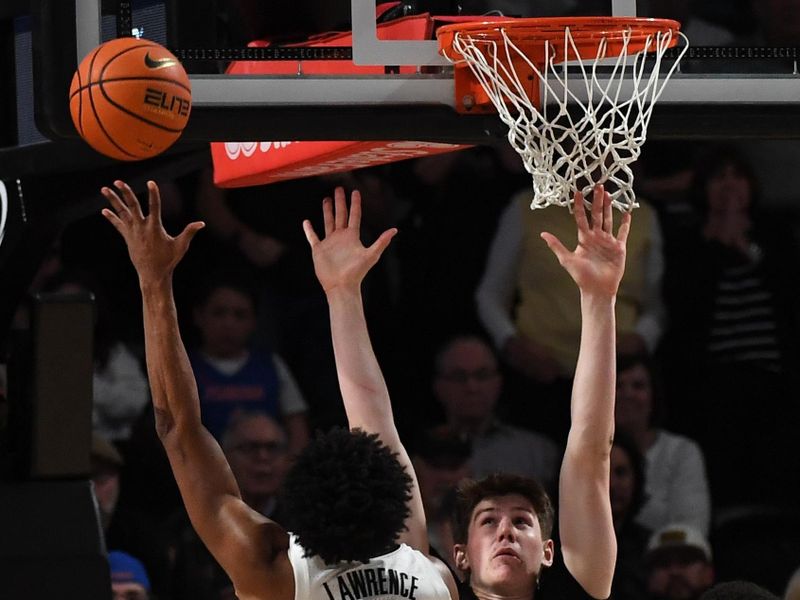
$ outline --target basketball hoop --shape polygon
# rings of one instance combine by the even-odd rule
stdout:
[[[550,205],[571,206],[574,193],[581,190],[587,199],[593,185],[601,183],[611,188],[612,205],[626,212],[637,206],[632,188],[633,176],[631,165],[640,154],[654,105],[688,47],[688,43],[663,77],[659,77],[665,52],[687,38],[679,32],[680,24],[673,20],[626,17],[578,17],[562,18],[511,19],[463,22],[440,27],[436,32],[442,52],[455,66],[456,109],[463,113],[484,113],[496,111],[509,129],[507,138],[533,179],[534,197],[530,208],[540,208]],[[568,111],[568,102],[576,107]]]

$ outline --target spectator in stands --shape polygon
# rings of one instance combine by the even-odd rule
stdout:
[[[189,357],[197,380],[203,423],[216,438],[220,439],[231,418],[239,411],[262,410],[284,424],[289,437],[290,451],[296,453],[308,443],[307,406],[293,377],[285,363],[277,354],[252,350],[249,344],[256,325],[257,295],[243,274],[228,271],[208,277],[196,301],[193,315],[195,324],[200,334],[199,348],[190,352]]]
[[[697,600],[714,584],[714,573],[711,548],[705,537],[697,530],[687,525],[673,524],[663,528],[653,534],[649,542],[646,557],[648,565],[648,588],[651,600]]]
[[[286,363],[295,377],[310,408],[308,415],[314,428],[326,429],[346,422],[339,395],[332,349],[330,345],[328,307],[314,275],[303,232],[298,224],[310,216],[315,226],[321,229],[322,221],[316,200],[329,192],[332,184],[316,176],[245,188],[222,189],[214,186],[210,168],[200,174],[196,210],[208,226],[208,234],[198,238],[190,250],[188,266],[198,279],[206,277],[210,267],[226,269],[229,264],[247,265],[254,273],[251,280],[260,303],[256,333],[259,341],[266,342]]]
[[[616,431],[610,457],[610,501],[618,549],[617,560],[612,587],[612,597],[616,600],[640,600],[646,597],[647,589],[647,572],[644,556],[651,533],[650,530],[636,522],[635,518],[645,500],[645,477],[644,460],[635,443],[625,432]]]
[[[123,458],[114,446],[106,439],[96,433],[92,436],[91,455],[91,476],[107,547],[127,552],[137,557],[144,563],[152,581],[153,592],[159,596],[169,593],[169,561],[166,539],[149,515],[132,508],[119,506],[120,490],[120,472],[123,465]]]
[[[411,447],[411,458],[417,478],[427,521],[429,543],[439,557],[455,568],[452,553],[452,533],[450,519],[454,498],[453,494],[459,483],[466,478],[471,476],[470,461],[472,450],[470,442],[444,425],[422,431]]]
[[[555,443],[543,435],[520,429],[502,422],[494,414],[503,384],[503,378],[493,351],[487,342],[475,335],[457,335],[445,342],[436,355],[433,387],[434,395],[443,408],[448,427],[471,441],[473,454],[471,464],[474,478],[481,478],[496,472],[504,472],[535,478],[550,491],[554,490],[560,462],[560,453]]]
[[[671,398],[686,430],[704,446],[713,499],[717,506],[754,502],[797,503],[800,498],[800,476],[795,442],[800,413],[796,397],[800,334],[797,299],[800,295],[800,280],[797,276],[798,248],[795,232],[784,222],[771,221],[758,211],[758,185],[750,164],[734,147],[713,147],[697,165],[692,190],[699,225],[681,237],[681,247],[675,247],[665,286],[671,317],[671,342],[666,345]],[[749,485],[741,486],[741,472],[749,473]]]
[[[556,206],[534,211],[530,209],[531,189],[527,188],[513,196],[501,217],[490,249],[483,277],[475,293],[479,315],[495,346],[517,377],[511,381],[515,402],[522,404],[517,414],[525,425],[549,433],[562,443],[568,430],[570,393],[580,335],[579,295],[572,282],[539,237],[542,231],[554,232],[569,248],[578,243],[571,213]],[[661,233],[655,212],[641,200],[628,242],[626,269],[617,300],[617,343],[620,351],[629,352],[655,349],[662,333],[664,313],[660,290],[663,268]],[[539,423],[524,422],[529,415],[535,415]],[[541,408],[533,411],[532,404]]]
[[[232,417],[222,435],[221,445],[238,485],[243,499],[250,507],[271,519],[280,519],[278,501],[278,494],[289,465],[288,439],[285,430],[265,411],[240,412]],[[174,548],[175,564],[173,575],[173,593],[176,600],[235,600],[232,584],[222,568],[214,559],[191,526],[185,513],[181,511],[172,524],[172,530],[178,530]]]
[[[698,445],[686,437],[669,432],[657,426],[659,398],[655,375],[651,360],[645,354],[619,355],[617,363],[617,390],[615,410],[615,423],[618,430],[627,433],[637,446],[639,453],[645,458],[646,482],[644,503],[635,519],[653,532],[671,523],[679,522],[691,525],[705,535],[709,533],[711,505],[703,455]]]
[[[122,551],[111,551],[108,555],[108,560],[111,573],[112,593],[112,600],[150,600],[150,582],[144,565],[136,558]]]

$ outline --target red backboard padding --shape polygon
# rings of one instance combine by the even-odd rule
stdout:
[[[401,160],[462,149],[469,146],[434,142],[328,141],[255,141],[251,142],[215,142],[211,144],[215,185],[222,187],[237,187],[250,186],[315,175],[345,171]],[[290,75],[300,72],[307,74],[384,74],[384,66],[359,66],[348,60],[305,61],[301,64],[295,61],[241,61],[232,63],[228,70],[229,74]],[[377,39],[420,40],[433,38],[434,18],[427,13],[398,19],[377,25]],[[327,46],[348,46],[352,44],[352,32],[332,32],[316,36],[298,46],[322,47]],[[415,73],[418,67],[412,65],[399,67],[399,73]],[[268,41],[253,41],[250,46],[261,47],[270,45]]]

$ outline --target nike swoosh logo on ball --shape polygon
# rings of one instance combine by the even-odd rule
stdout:
[[[167,57],[165,58],[155,59],[150,56],[149,52],[147,52],[144,58],[145,65],[151,69],[160,69],[176,65],[178,63],[175,59]]]

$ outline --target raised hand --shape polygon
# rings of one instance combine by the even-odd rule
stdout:
[[[112,205],[113,210],[106,208],[102,210],[102,214],[117,230],[123,237],[128,248],[130,258],[138,274],[140,283],[158,281],[169,277],[188,249],[191,240],[197,232],[204,227],[204,222],[192,222],[176,237],[169,236],[162,226],[160,193],[154,181],[147,181],[149,208],[149,214],[145,218],[138,200],[129,186],[118,179],[114,184],[116,191],[104,186],[100,191]]]
[[[358,191],[352,191],[349,216],[344,188],[336,187],[333,200],[327,196],[323,201],[323,212],[325,232],[324,238],[320,240],[309,221],[304,221],[303,228],[312,251],[312,256],[317,277],[326,293],[338,287],[358,287],[366,274],[377,262],[397,231],[394,227],[386,231],[370,246],[366,247],[361,243],[359,235],[361,216],[361,197]]]
[[[612,229],[613,221],[610,195],[605,192],[601,184],[594,188],[590,224],[587,217],[584,200],[580,192],[575,194],[573,210],[578,232],[578,246],[571,252],[552,234],[543,232],[541,236],[576,283],[582,294],[612,296],[616,295],[625,268],[626,242],[630,227],[631,213],[624,213],[616,238]]]

